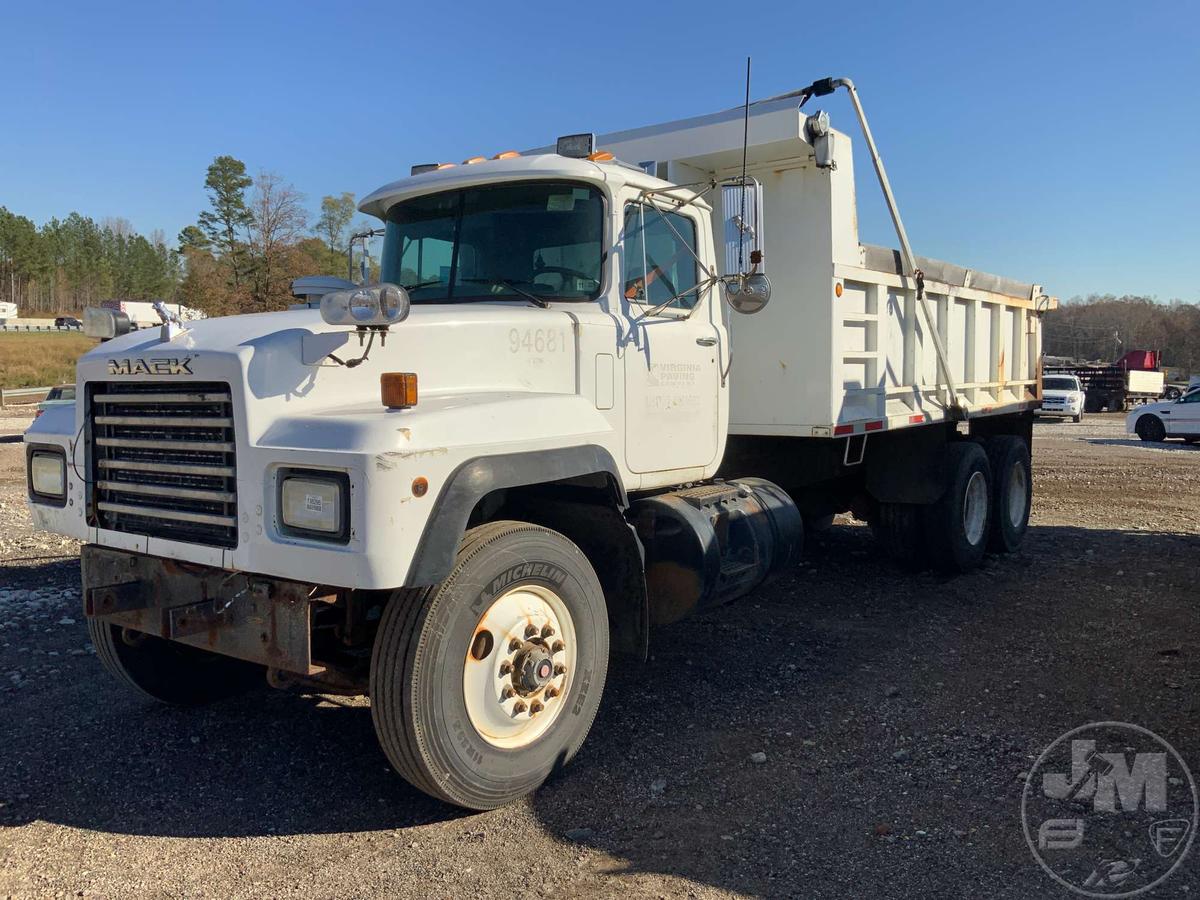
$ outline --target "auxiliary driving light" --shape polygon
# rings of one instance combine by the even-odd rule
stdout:
[[[388,283],[327,293],[321,299],[321,312],[323,320],[330,325],[377,326],[385,327],[403,322],[409,314],[411,305],[409,295],[403,287]]]

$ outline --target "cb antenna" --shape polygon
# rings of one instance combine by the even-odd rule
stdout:
[[[751,57],[747,56],[746,66],[743,149],[741,176],[741,188],[740,213],[738,225],[739,234],[738,265],[739,274],[744,272],[744,245],[746,214],[746,179],[750,96],[751,74]]]

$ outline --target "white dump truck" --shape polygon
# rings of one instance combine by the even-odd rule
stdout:
[[[197,704],[262,680],[312,691],[368,694],[380,744],[395,769],[421,791],[471,809],[495,808],[533,790],[578,751],[597,713],[611,656],[644,658],[651,627],[748,593],[796,557],[805,531],[848,509],[871,524],[886,550],[904,563],[963,571],[1022,542],[1030,510],[1030,421],[1039,401],[1040,314],[1054,303],[1040,287],[913,256],[868,132],[867,145],[895,218],[899,251],[859,243],[851,140],[803,102],[834,90],[854,88],[842,78],[719,114],[608,135],[567,135],[552,148],[428,166],[367,196],[359,208],[385,227],[380,285],[305,278],[292,311],[163,324],[119,336],[118,317],[90,316],[90,332],[109,339],[78,361],[78,405],[47,411],[26,434],[30,504],[38,527],[81,539],[86,614],[100,661],[119,679],[161,701]]]

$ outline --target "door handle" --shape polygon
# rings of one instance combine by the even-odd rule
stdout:
[[[715,337],[700,337],[696,339],[696,343],[701,346],[708,347],[715,346],[718,342]]]

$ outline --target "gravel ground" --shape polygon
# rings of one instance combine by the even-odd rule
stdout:
[[[1117,416],[1036,426],[1034,524],[1023,551],[961,578],[902,574],[880,559],[865,528],[846,522],[811,540],[802,564],[741,603],[655,632],[648,665],[614,672],[595,728],[576,762],[529,801],[489,814],[468,815],[424,798],[391,773],[375,743],[366,702],[269,691],[192,712],[156,707],[125,691],[103,673],[91,650],[80,606],[74,542],[32,532],[24,501],[20,434],[28,418],[0,416],[0,895],[288,897],[661,896],[1068,897],[1036,867],[1018,821],[1022,778],[1046,744],[1073,726],[1104,718],[1136,722],[1167,738],[1199,772],[1196,558],[1200,543],[1200,455],[1181,444],[1158,449],[1127,438]],[[1154,895],[1199,896],[1195,856]]]

